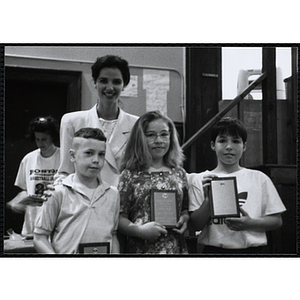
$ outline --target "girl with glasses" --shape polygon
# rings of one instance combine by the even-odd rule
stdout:
[[[187,183],[185,170],[182,168],[184,156],[178,140],[177,133],[174,123],[169,118],[158,111],[152,111],[146,113],[140,117],[133,127],[127,144],[122,162],[122,172],[120,177],[118,189],[119,189],[121,202],[119,232],[127,236],[125,251],[127,253],[144,254],[182,254],[187,252],[183,234],[187,227],[187,223],[189,219],[188,212]],[[174,227],[170,228],[154,220],[151,216],[153,213],[151,205],[152,190],[169,192],[176,191],[178,203],[178,218]]]

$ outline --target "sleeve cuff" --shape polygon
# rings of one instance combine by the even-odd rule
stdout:
[[[46,230],[41,228],[35,227],[34,232],[35,234],[39,234],[49,236],[51,235],[51,231]]]

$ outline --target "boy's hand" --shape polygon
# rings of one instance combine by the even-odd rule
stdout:
[[[251,222],[252,219],[246,211],[240,207],[240,212],[241,210],[242,216],[239,218],[226,218],[225,222],[227,226],[230,230],[238,231],[245,230],[249,229]]]
[[[55,189],[53,184],[48,184],[47,187],[46,191],[45,189],[43,193],[43,198],[46,198],[47,199],[52,196],[52,192],[50,192],[55,190]]]
[[[30,200],[29,206],[30,204],[30,206],[41,207],[43,205],[43,201],[47,201],[47,199],[44,195],[36,197],[34,196],[36,195],[32,195],[28,197],[32,198]]]
[[[203,189],[205,197],[206,197],[210,194],[208,193],[211,182],[211,180],[218,177],[219,176],[217,176],[213,174],[209,174],[209,175],[204,176],[202,181]]]
[[[146,239],[153,240],[151,241],[155,240],[161,236],[162,234],[167,235],[167,231],[165,227],[156,222],[149,222],[142,225],[136,224],[140,226],[140,237]],[[140,223],[142,222],[141,220]]]

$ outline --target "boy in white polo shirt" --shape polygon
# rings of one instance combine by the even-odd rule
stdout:
[[[263,253],[263,246],[267,245],[266,231],[274,230],[278,228],[282,225],[281,213],[286,210],[270,178],[262,172],[241,167],[239,162],[246,148],[247,132],[244,126],[239,120],[232,118],[223,118],[212,128],[211,135],[211,148],[216,153],[218,164],[214,170],[200,173],[190,177],[189,199],[190,199],[189,209],[191,216],[191,221],[192,225],[196,231],[201,231],[198,240],[199,245],[205,248],[202,253],[254,254]],[[210,205],[207,190],[213,177],[236,177],[237,185],[237,190],[241,214],[241,218],[222,218],[212,219],[210,215]]]
[[[50,198],[43,205],[37,217],[34,232],[34,244],[37,252],[50,254],[61,253],[73,254],[78,253],[80,244],[93,243],[109,243],[110,253],[119,253],[119,243],[116,235],[118,226],[120,201],[119,194],[116,188],[104,182],[100,182],[97,177],[104,165],[106,146],[106,138],[101,130],[94,128],[83,128],[75,133],[72,146],[70,150],[70,158],[75,167],[75,173],[70,175],[62,181],[62,185],[57,185]],[[51,242],[49,242],[49,236],[51,236]]]

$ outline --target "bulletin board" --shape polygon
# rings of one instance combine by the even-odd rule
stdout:
[[[121,95],[121,102],[120,106],[127,112],[140,116],[148,111],[155,110],[160,110],[163,112],[175,122],[184,122],[184,107],[183,84],[183,79],[181,75],[178,71],[171,69],[163,69],[151,67],[147,67],[131,66],[130,69],[131,77],[130,82]]]

